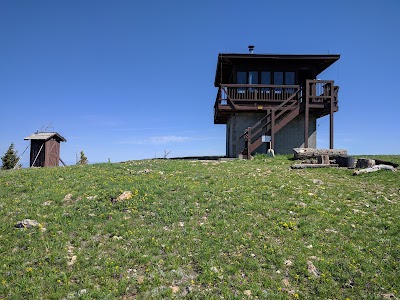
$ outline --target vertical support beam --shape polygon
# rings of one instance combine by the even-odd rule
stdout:
[[[306,80],[306,89],[305,94],[306,92],[305,103],[305,111],[304,130],[304,147],[307,148],[308,148],[308,144],[309,130],[308,132],[309,126],[309,103],[310,85],[310,81],[308,80]],[[312,88],[311,89],[312,91]]]
[[[334,110],[334,84],[333,82],[329,84],[331,84],[330,93],[330,149],[334,149]]]
[[[271,149],[274,149],[274,140],[275,140],[274,136],[275,132],[274,134],[275,117],[275,110],[271,110]]]
[[[250,159],[251,157],[251,151],[252,153],[251,144],[252,137],[251,134],[251,127],[248,127],[247,130],[247,159]]]

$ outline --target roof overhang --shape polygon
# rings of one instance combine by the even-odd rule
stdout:
[[[295,66],[299,69],[303,68],[308,69],[313,68],[318,74],[322,72],[335,62],[340,58],[340,54],[238,54],[228,53],[226,54],[219,54],[218,59],[214,84],[218,87],[221,82],[226,82],[226,76],[231,73],[231,69],[232,65],[242,65],[246,64],[263,65],[267,67],[282,64]]]
[[[37,132],[23,139],[26,140],[42,140],[46,141],[52,138],[54,138],[60,141],[65,142],[66,142],[66,139],[56,132]]]

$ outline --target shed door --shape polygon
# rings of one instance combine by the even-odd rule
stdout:
[[[60,145],[58,141],[54,140],[48,140],[46,143],[46,149],[45,154],[46,152],[45,166],[58,166],[59,164],[59,155]]]

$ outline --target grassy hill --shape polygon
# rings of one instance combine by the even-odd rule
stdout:
[[[9,171],[0,171],[0,299],[149,299],[172,298],[205,299],[369,299],[399,298],[400,286],[400,172],[383,171],[356,176],[348,169],[318,169],[290,170],[291,160],[287,157],[265,158],[261,156],[252,161],[229,161],[149,160],[120,163]],[[38,221],[38,225],[20,229],[14,226],[25,218]],[[384,158],[399,163],[400,155]],[[124,191],[128,199],[122,200],[117,199]]]

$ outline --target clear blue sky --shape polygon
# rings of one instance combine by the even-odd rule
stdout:
[[[264,1],[221,1],[213,0],[191,1],[129,1],[77,0],[59,1],[47,0],[27,1],[1,0],[0,5],[0,156],[13,141],[20,154],[30,144],[22,138],[50,124],[68,141],[61,145],[61,158],[68,163],[74,163],[76,154],[83,149],[90,162],[122,161],[163,156],[164,150],[171,151],[170,156],[225,155],[225,125],[213,125],[213,107],[217,91],[213,84],[218,52],[246,53],[248,44],[256,45],[255,53],[310,54],[341,54],[341,59],[319,77],[335,81],[340,86],[339,97],[340,111],[335,114],[335,147],[347,149],[350,154],[400,154],[400,94],[397,89],[399,85],[400,49],[400,1]],[[318,147],[328,147],[328,119],[323,118],[318,121]],[[22,160],[29,161],[28,151]]]

